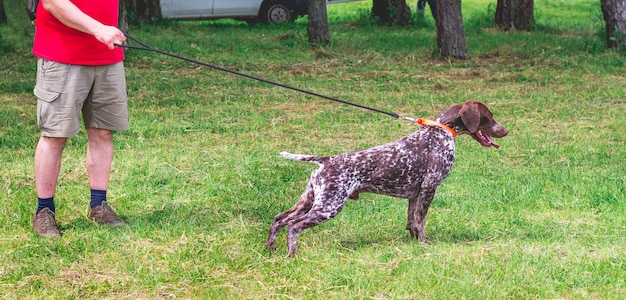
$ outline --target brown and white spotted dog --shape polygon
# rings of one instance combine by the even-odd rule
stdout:
[[[270,230],[265,248],[273,250],[277,233],[286,225],[288,226],[288,256],[295,254],[297,235],[305,229],[315,226],[336,216],[341,210],[348,198],[358,199],[359,193],[366,192],[388,195],[408,199],[408,219],[406,227],[410,234],[425,243],[427,239],[424,233],[426,215],[437,188],[450,172],[454,161],[455,134],[468,134],[485,147],[500,147],[491,139],[504,137],[509,132],[501,125],[495,121],[490,110],[482,103],[475,101],[468,101],[464,103],[452,106],[436,118],[433,122],[411,134],[394,142],[364,150],[329,156],[297,155],[284,152],[280,154],[287,158],[312,162],[320,165],[311,175],[306,189],[296,204],[290,209],[276,216]]]

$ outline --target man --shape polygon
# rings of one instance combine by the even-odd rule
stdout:
[[[38,200],[38,206],[32,224],[36,232],[42,237],[59,237],[59,232],[55,218],[54,196],[60,171],[62,154],[67,138],[77,135],[80,129],[78,115],[82,112],[88,139],[86,154],[86,164],[91,192],[90,218],[100,224],[116,227],[123,226],[123,222],[106,202],[106,196],[113,155],[113,130],[128,130],[128,116],[125,75],[123,64],[123,50],[115,45],[125,42],[125,36],[116,26],[118,22],[118,0],[41,0],[38,6],[33,52],[38,58],[37,82],[33,93],[38,97],[37,118],[41,134],[35,153],[35,183]]]
[[[432,15],[436,22],[437,17],[436,14],[436,0],[418,0],[417,5],[417,10],[420,15],[423,17],[426,4],[427,3],[429,4],[431,12]]]

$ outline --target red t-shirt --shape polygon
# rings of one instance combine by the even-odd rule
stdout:
[[[81,65],[105,65],[119,62],[124,59],[124,54],[122,49],[117,47],[113,50],[109,50],[107,46],[98,41],[94,36],[71,28],[63,24],[55,17],[44,9],[42,1],[38,4],[34,43],[32,53],[41,58],[61,63]],[[73,3],[83,12],[98,21],[106,25],[117,26],[118,20],[118,0],[69,0]]]

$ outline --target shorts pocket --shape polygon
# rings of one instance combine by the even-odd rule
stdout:
[[[59,97],[61,93],[59,92],[50,91],[45,89],[39,85],[36,85],[34,89],[34,93],[37,98],[45,102],[51,103]]]
[[[42,100],[50,99],[50,95],[44,95],[46,91],[56,93],[62,93],[65,87],[68,77],[70,71],[71,65],[59,63],[39,58],[37,66],[38,70],[37,75],[37,79],[35,91],[35,95],[39,97],[42,95]]]
[[[49,91],[43,88],[39,84],[34,87],[34,93],[38,99],[37,104],[37,118],[39,127],[44,131],[49,133],[56,132],[62,129],[61,126],[61,112],[60,103],[54,101],[60,98],[61,94],[60,92]]]
[[[33,92],[38,99],[37,104],[37,118],[39,127],[43,130],[52,132],[58,130],[61,124],[59,119],[60,115],[60,108],[58,103],[54,103],[61,95],[67,76],[67,72],[65,72],[62,64],[58,64],[44,59],[39,59],[37,66],[37,81]]]
[[[37,104],[37,121],[43,135],[47,136],[64,137],[74,135],[79,131],[77,109],[75,104],[71,101],[74,91],[68,90],[73,71],[71,65],[54,62],[43,59],[38,59],[38,67],[37,82],[33,91],[35,95],[38,99]]]

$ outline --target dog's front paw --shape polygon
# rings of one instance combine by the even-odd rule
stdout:
[[[407,225],[406,229],[408,230],[412,238],[413,237],[417,239],[418,239],[419,235],[419,231],[415,228],[412,226]]]
[[[426,237],[423,232],[418,229],[411,226],[407,226],[407,228],[406,228],[410,233],[411,236],[417,239],[421,242],[425,244],[429,243],[428,242],[428,240]]]
[[[266,244],[264,248],[265,250],[270,251],[276,251],[276,247],[272,244]]]

